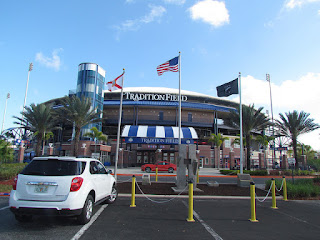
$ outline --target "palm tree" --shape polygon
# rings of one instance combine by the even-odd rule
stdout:
[[[224,136],[219,133],[217,135],[213,133],[212,133],[208,141],[208,142],[212,142],[215,146],[215,151],[217,151],[217,155],[216,155],[218,159],[218,169],[220,166],[220,148],[222,144],[224,141],[230,139],[227,137],[222,137]]]
[[[41,144],[44,140],[47,133],[51,132],[51,130],[57,129],[55,119],[53,115],[52,105],[47,105],[43,103],[36,105],[31,103],[30,107],[26,106],[24,112],[21,112],[22,117],[13,116],[19,121],[14,123],[20,125],[27,130],[29,130],[34,133],[34,135],[37,141],[36,144],[36,156],[40,156],[41,148]]]
[[[92,132],[85,133],[84,136],[87,136],[93,139],[94,139],[95,142],[96,143],[97,140],[100,141],[107,142],[108,138],[108,136],[104,134],[95,127],[93,127],[90,129]],[[95,152],[96,152],[96,144],[95,143]]]
[[[320,128],[319,124],[314,123],[314,119],[309,118],[310,113],[306,113],[303,111],[299,112],[295,110],[293,112],[289,112],[284,115],[281,113],[279,114],[280,120],[276,120],[277,127],[279,128],[280,134],[290,138],[292,142],[293,151],[295,160],[295,168],[297,169],[299,168],[298,164],[297,143],[297,139],[299,135],[306,133],[308,133],[317,129]]]
[[[74,157],[78,155],[79,144],[81,131],[81,128],[88,124],[100,121],[100,113],[97,108],[93,109],[91,103],[90,99],[85,97],[80,98],[74,95],[70,97],[67,97],[62,100],[63,108],[58,109],[58,114],[65,119],[65,120],[73,125],[75,129],[75,136],[73,140],[74,146],[73,153]]]
[[[250,170],[251,160],[251,151],[250,153],[251,143],[252,133],[255,132],[260,132],[265,129],[269,124],[270,126],[270,121],[266,115],[262,113],[263,107],[260,107],[257,111],[254,107],[254,104],[248,106],[244,105],[242,107],[242,129],[247,149],[247,155],[246,153],[247,163],[247,169]],[[240,129],[240,119],[239,108],[238,106],[238,111],[235,111],[231,112],[230,117],[229,119],[225,121],[225,124],[232,127]]]

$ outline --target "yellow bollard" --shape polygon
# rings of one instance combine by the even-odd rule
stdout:
[[[288,201],[287,196],[287,188],[285,176],[283,176],[283,199],[284,201]]]
[[[276,199],[275,188],[276,188],[275,184],[275,180],[274,178],[270,179],[272,180],[272,207],[270,208],[274,209],[278,209],[276,206]]]
[[[156,166],[156,180],[155,180],[157,183],[158,179],[158,168]]]
[[[193,183],[191,179],[189,182],[189,204],[188,213],[188,217],[187,221],[190,222],[195,222],[195,220],[193,218]]]
[[[135,184],[136,180],[134,174],[132,177],[132,190],[131,203],[130,207],[136,207],[135,202]]]
[[[256,183],[252,182],[250,184],[250,188],[251,204],[251,218],[249,220],[252,222],[258,222],[258,220],[256,218],[256,214],[255,197],[255,184]]]
[[[199,183],[199,167],[197,170],[197,183]]]

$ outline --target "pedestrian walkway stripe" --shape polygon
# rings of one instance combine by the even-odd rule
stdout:
[[[74,236],[71,240],[78,240],[85,232],[95,221],[103,211],[108,205],[109,204],[106,204],[102,206],[96,213],[92,218],[89,223],[85,224]]]
[[[202,225],[210,234],[215,240],[223,240],[207,223],[201,219],[201,218],[197,212],[193,211],[193,214],[194,216]],[[184,200],[183,203],[187,208],[188,206],[187,204]]]

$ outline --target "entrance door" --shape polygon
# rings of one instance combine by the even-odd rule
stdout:
[[[203,160],[205,159],[201,158],[199,160],[199,168],[203,168]]]

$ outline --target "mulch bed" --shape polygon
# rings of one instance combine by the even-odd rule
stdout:
[[[219,187],[211,187],[205,184],[197,184],[197,188],[203,191],[194,191],[194,195],[222,196],[250,196],[250,187],[239,187],[235,184],[220,184]],[[139,181],[138,184],[144,194],[163,195],[178,195],[171,188],[177,186],[173,183],[151,183],[151,185],[143,185]],[[125,182],[123,183],[118,183],[117,188],[119,193],[126,193],[130,194],[132,190],[132,182]],[[264,196],[268,193],[266,191],[256,188],[256,192],[258,196]],[[141,194],[140,190],[139,190],[136,185],[135,190],[135,194]],[[188,192],[184,193],[181,195],[188,195]]]

